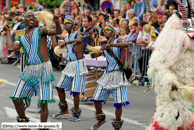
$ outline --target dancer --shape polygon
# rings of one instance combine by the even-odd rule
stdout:
[[[148,130],[194,130],[194,108],[193,103],[188,100],[183,92],[182,86],[187,86],[194,87],[194,76],[193,78],[194,68],[193,64],[194,62],[194,38],[193,19],[192,8],[190,0],[187,0],[188,4],[188,15],[186,15],[186,11],[182,3],[178,0],[176,1],[180,8],[181,13],[177,12],[178,13],[172,15],[166,23],[164,28],[156,41],[155,45],[155,49],[153,53],[149,62],[148,76],[152,80],[155,91],[157,95],[156,100],[156,111],[149,127],[148,126]]]
[[[57,118],[69,113],[68,106],[68,105],[65,98],[65,93],[64,89],[67,90],[71,90],[70,95],[73,95],[74,99],[74,107],[71,109],[73,117],[68,121],[78,121],[81,113],[81,109],[79,109],[79,96],[81,92],[84,93],[85,91],[85,77],[88,72],[85,62],[85,60],[83,58],[83,54],[84,50],[83,49],[84,43],[83,41],[79,42],[78,43],[73,45],[72,43],[76,42],[80,35],[77,31],[74,31],[75,22],[68,14],[66,15],[65,26],[66,31],[67,29],[68,35],[69,36],[65,37],[65,42],[60,42],[59,44],[61,48],[64,48],[66,46],[68,53],[67,60],[68,62],[64,70],[62,71],[62,75],[58,82],[56,86],[57,92],[58,90],[58,95],[60,100],[59,107],[62,110],[58,113],[53,115],[53,117]]]
[[[55,102],[54,97],[53,90],[51,82],[55,80],[54,79],[51,62],[50,63],[47,51],[47,35],[57,35],[62,33],[61,27],[59,23],[59,19],[58,16],[54,16],[53,22],[56,24],[56,29],[52,29],[48,30],[47,29],[46,27],[37,27],[39,28],[34,27],[35,25],[35,15],[29,10],[28,10],[22,15],[25,19],[26,31],[26,33],[20,37],[19,36],[19,41],[13,42],[15,43],[12,42],[8,25],[5,26],[4,29],[7,33],[8,45],[11,51],[15,51],[20,49],[21,45],[27,57],[26,64],[26,66],[23,72],[20,76],[20,78],[14,90],[13,95],[9,97],[12,99],[15,106],[17,112],[19,116],[17,117],[18,122],[28,122],[29,120],[26,116],[24,110],[25,112],[25,109],[22,100],[30,100],[31,97],[27,98],[28,96],[36,90],[38,92],[39,98],[39,103],[41,107],[41,122],[47,122],[48,114],[48,109],[47,105],[48,101],[50,103]]]
[[[113,120],[112,124],[115,130],[119,130],[121,128],[123,121],[121,120],[122,110],[122,106],[125,105],[129,105],[127,91],[127,86],[129,85],[125,75],[123,71],[124,55],[124,47],[128,47],[128,43],[123,43],[118,39],[114,39],[115,32],[114,27],[109,23],[111,22],[107,21],[107,25],[104,29],[104,34],[105,36],[108,40],[107,44],[102,46],[101,48],[102,52],[91,54],[92,58],[95,58],[102,55],[102,54],[106,57],[108,64],[107,70],[106,70],[101,78],[97,81],[98,85],[96,89],[92,99],[90,101],[94,102],[96,110],[96,118],[99,122],[90,128],[95,130],[101,126],[102,124],[106,122],[106,117],[102,110],[102,102],[106,103],[106,101],[110,94],[112,93],[112,94],[114,101],[114,107],[116,107],[115,113],[116,119]],[[93,31],[92,29],[90,32],[91,41],[91,45],[94,46],[94,42]]]

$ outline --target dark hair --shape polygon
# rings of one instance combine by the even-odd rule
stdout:
[[[107,16],[103,13],[100,13],[99,16],[103,15],[105,17]]]
[[[84,2],[88,3],[88,0],[84,0]]]
[[[81,5],[79,1],[76,3],[79,3],[79,6],[78,7],[82,6]],[[77,5],[76,4],[76,6],[77,6]]]
[[[41,5],[42,5],[42,2],[41,1],[37,2]]]
[[[133,26],[138,27],[138,23],[133,23],[132,27]]]
[[[111,8],[106,8],[106,10],[109,14],[113,13],[111,11]]]
[[[12,18],[11,17],[7,17],[6,20],[12,21]]]
[[[126,4],[130,4],[131,6],[131,2],[127,2]]]
[[[119,15],[120,14],[120,10],[116,9],[113,11],[118,11]]]
[[[78,9],[79,12],[81,10],[77,7],[74,9]]]
[[[87,18],[88,20],[88,22],[92,22],[92,20],[91,16],[87,15],[89,16],[85,16],[82,18]]]
[[[142,27],[146,24],[148,23],[144,21],[140,21],[139,23]]]

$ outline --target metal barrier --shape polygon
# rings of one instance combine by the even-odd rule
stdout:
[[[132,42],[129,42],[128,51],[128,62],[131,68],[133,68],[133,72],[132,75],[134,76],[133,79],[134,80],[138,78],[138,77],[140,78],[144,78],[148,79],[147,73],[149,60],[151,56],[152,53],[153,52],[148,49],[146,49],[146,45],[136,44]],[[151,81],[149,80],[150,81],[146,83],[148,84],[143,85],[146,87],[146,90],[143,90],[145,91],[143,92],[148,94],[150,91],[151,89],[154,93]]]

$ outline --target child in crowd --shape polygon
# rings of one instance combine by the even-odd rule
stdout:
[[[159,19],[163,18],[163,14],[160,12],[158,8],[154,8],[154,13],[157,14],[158,18],[161,18]]]
[[[164,26],[164,24],[163,19],[158,19],[158,22],[159,26],[156,30],[159,32],[161,32]]]
[[[127,36],[129,32],[129,29],[127,27],[123,27],[122,29],[121,27],[121,36],[118,38],[123,40],[127,39]]]
[[[164,0],[158,0],[158,5],[157,9],[159,10],[159,13],[163,14],[166,8],[164,4]]]
[[[151,41],[146,48],[147,50],[148,48],[151,52],[154,48],[155,42],[158,36],[158,33],[157,32],[153,32],[151,35]]]
[[[122,5],[121,10],[122,12],[126,13],[127,9],[126,10],[126,5]]]
[[[138,24],[140,20],[138,17],[135,17],[133,20],[133,22]]]
[[[131,31],[132,27],[134,23],[135,22],[130,22],[128,26],[129,26],[129,30]]]
[[[169,6],[169,11],[171,16],[173,14],[173,10],[177,8],[174,6],[176,5],[172,4]]]
[[[169,15],[168,14],[164,14],[163,17],[163,22],[166,23],[167,19],[168,21]]]

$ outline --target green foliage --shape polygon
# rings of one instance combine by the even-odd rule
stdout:
[[[134,1],[136,0],[127,0],[125,1],[130,2]]]
[[[47,4],[47,7],[54,7],[52,6],[56,7],[61,5],[62,3],[62,1],[60,0],[37,0]]]

